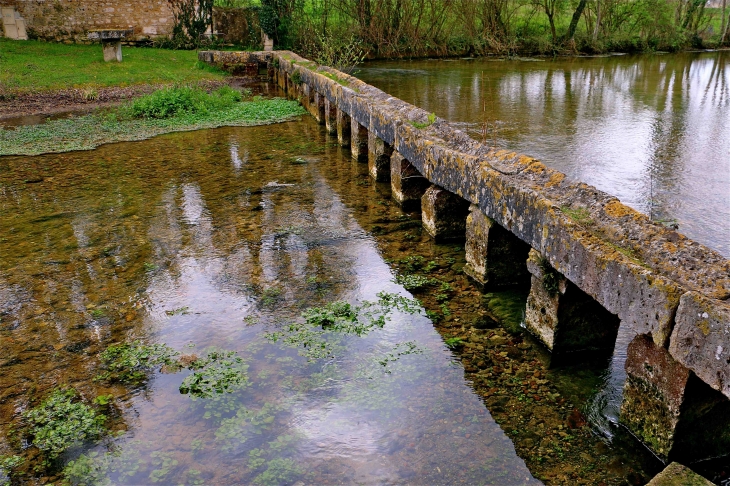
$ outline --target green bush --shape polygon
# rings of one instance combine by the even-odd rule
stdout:
[[[240,92],[226,86],[218,89],[209,94],[200,88],[182,86],[165,88],[137,99],[131,105],[131,116],[135,118],[154,118],[158,119],[169,118],[182,113],[206,113],[223,110],[242,100],[242,96]]]

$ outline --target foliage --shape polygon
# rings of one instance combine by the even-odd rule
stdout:
[[[174,24],[170,40],[169,47],[180,49],[192,49],[198,47],[204,39],[204,35],[208,29],[212,24],[212,9],[214,0],[166,0],[173,14]]]
[[[33,437],[32,443],[46,454],[48,458],[53,459],[57,457],[76,443],[97,438],[103,433],[104,429],[103,425],[106,418],[78,400],[78,395],[74,389],[55,389],[52,394],[37,407],[23,413],[23,417],[28,423],[30,427],[30,432]]]
[[[147,139],[159,134],[225,126],[240,126],[257,125],[284,121],[303,114],[304,110],[297,102],[277,98],[273,99],[255,99],[251,101],[237,103],[228,109],[206,113],[182,113],[167,119],[150,118],[136,119],[126,117],[115,111],[105,114],[101,113],[73,118],[53,120],[43,124],[22,126],[14,130],[0,130],[0,155],[37,155],[43,153],[92,149],[104,143]]]
[[[13,93],[54,89],[70,89],[73,96],[73,91],[91,93],[94,89],[100,97],[99,88],[111,86],[127,86],[140,84],[181,83],[189,84],[207,80],[224,80],[227,74],[204,63],[199,64],[195,52],[124,46],[124,63],[102,63],[99,45],[65,44],[36,41],[17,41],[0,37],[0,52],[2,56],[0,74],[0,92]]]
[[[409,121],[410,124],[416,128],[421,129],[426,128],[432,125],[436,121],[436,117],[435,113],[430,113],[427,117],[426,121],[424,122],[413,121]]]
[[[198,398],[211,398],[217,394],[228,393],[240,389],[248,384],[247,365],[235,352],[213,349],[208,351],[205,357],[196,360],[190,364],[189,368],[194,372],[185,378],[180,387],[180,392]]]
[[[115,382],[138,384],[146,380],[149,372],[164,365],[172,365],[176,363],[174,359],[179,353],[167,346],[162,344],[145,345],[138,341],[130,343],[124,343],[109,346],[100,356],[102,363],[103,372],[97,375],[96,379]]]
[[[225,110],[242,100],[242,93],[227,86],[217,89],[209,94],[199,87],[177,86],[158,90],[153,93],[134,100],[131,105],[131,115],[136,118],[169,118],[182,113],[199,114],[205,114],[215,111]]]
[[[303,53],[311,58],[320,65],[327,66],[349,74],[353,74],[356,66],[364,61],[366,52],[362,41],[353,35],[345,37],[335,35],[319,33],[312,37],[311,43],[302,49]]]
[[[26,459],[20,456],[14,455],[12,456],[0,456],[0,486],[9,485],[8,477],[13,475],[13,470],[23,465]]]

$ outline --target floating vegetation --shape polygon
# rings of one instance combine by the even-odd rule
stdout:
[[[311,360],[333,357],[336,343],[327,338],[335,334],[364,336],[374,329],[382,329],[389,320],[388,316],[394,309],[411,314],[415,314],[421,311],[421,306],[417,301],[395,294],[382,292],[377,294],[379,301],[365,301],[359,305],[355,306],[343,301],[332,302],[322,307],[312,307],[302,313],[303,322],[290,323],[284,330],[265,334],[268,339],[273,342],[281,342],[287,346],[300,347],[300,354]]]
[[[432,279],[421,275],[411,274],[399,274],[392,280],[396,283],[403,286],[406,290],[413,291],[422,289],[427,286],[433,285],[437,282]]]
[[[11,456],[0,456],[0,486],[5,486],[10,484],[10,478],[13,474],[13,470],[23,465],[25,461],[25,458],[15,455]]]
[[[386,354],[382,359],[378,360],[378,363],[385,368],[387,368],[388,364],[396,361],[403,356],[417,354],[421,354],[425,351],[416,345],[416,343],[412,341],[401,343],[399,343],[394,346],[392,351]],[[391,373],[390,369],[385,369],[386,373]]]
[[[204,357],[193,361],[188,367],[194,372],[184,379],[179,389],[182,394],[188,394],[192,397],[199,398],[210,398],[217,394],[230,393],[248,385],[248,365],[238,356],[236,352],[210,349]]]
[[[180,354],[175,350],[163,344],[144,345],[139,340],[134,342],[111,345],[100,355],[103,371],[94,378],[98,381],[118,382],[136,385],[143,382],[147,379],[148,373],[159,367],[166,366],[176,366],[178,362],[174,359]]]
[[[74,445],[87,440],[98,439],[104,431],[104,424],[106,417],[98,413],[92,408],[80,401],[77,391],[70,389],[57,389],[37,407],[23,413],[23,417],[28,423],[33,445],[42,451],[50,459],[54,459]]]
[[[169,316],[181,315],[185,315],[189,314],[189,307],[185,306],[187,307],[183,307],[171,310],[167,310],[166,309],[165,314]]]

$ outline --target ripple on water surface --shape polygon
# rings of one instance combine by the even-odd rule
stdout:
[[[338,300],[376,300],[379,292],[410,295],[397,284],[373,237],[364,231],[353,214],[358,211],[370,219],[402,221],[403,214],[371,185],[361,184],[362,172],[310,119],[273,126],[173,134],[138,143],[106,145],[94,151],[27,158],[0,158],[0,367],[0,416],[19,418],[14,410],[36,404],[60,383],[73,386],[89,401],[97,395],[113,395],[108,424],[115,432],[102,444],[71,450],[61,461],[75,460],[66,473],[101,483],[107,477],[113,484],[305,484],[539,484],[464,377],[463,370],[423,312],[394,312],[386,325],[362,336],[327,334],[333,351],[329,357],[306,359],[303,348],[267,338],[272,331],[286,332],[304,309]],[[193,371],[153,373],[142,387],[92,380],[99,370],[99,353],[114,342],[166,343],[182,353],[203,356],[210,347],[235,351],[244,360],[247,380],[232,392],[204,398],[181,394],[178,387]],[[1,424],[0,456],[17,447],[9,435],[10,422]]]

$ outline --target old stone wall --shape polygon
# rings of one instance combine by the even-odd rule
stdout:
[[[12,7],[25,19],[29,37],[47,40],[74,42],[87,42],[86,35],[87,30],[119,28],[135,30],[131,40],[141,41],[169,34],[173,26],[173,16],[166,0],[0,0],[0,5]]]

